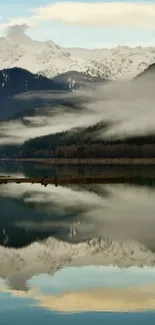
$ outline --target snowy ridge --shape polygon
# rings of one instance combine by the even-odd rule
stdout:
[[[21,44],[15,44],[10,42],[6,39],[4,38],[0,38],[0,69],[2,69],[10,67],[11,65],[16,66],[20,60],[24,55],[25,53],[24,49],[19,45]]]
[[[105,55],[103,54],[102,59],[88,60],[86,67],[87,72],[94,76],[98,75],[103,78],[114,79],[120,79],[122,78],[131,79],[146,69],[153,63],[155,62],[155,48],[135,48],[133,49],[129,48],[119,47],[116,49],[108,50]]]
[[[25,41],[25,36],[23,33],[23,39],[21,34],[19,38],[10,36],[6,38],[0,38],[0,69],[15,67],[20,67],[28,70],[33,73],[37,73],[43,70],[48,72],[42,74],[49,77],[53,77],[59,73],[74,69],[78,69],[79,65],[76,60],[70,58],[70,54],[63,50],[57,45],[50,41],[46,42],[38,42],[31,40],[28,36]],[[51,65],[52,69],[50,70]]]
[[[131,48],[124,46],[119,46],[113,49],[101,49],[97,50],[77,49],[71,48],[65,49],[56,44],[52,41],[48,41],[44,42],[34,41],[26,35],[24,29],[19,31],[17,27],[14,31],[11,27],[6,38],[0,38],[0,69],[12,67],[20,67],[28,70],[34,73],[38,73],[50,78],[62,73],[69,71],[87,72],[94,76],[99,76],[103,78],[113,79],[124,78],[131,79],[144,70],[150,65],[155,62],[155,48],[148,47],[146,48],[139,47]]]

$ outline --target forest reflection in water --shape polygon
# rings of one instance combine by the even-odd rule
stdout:
[[[115,184],[107,185],[95,184],[78,186],[74,185],[59,186],[49,185],[45,188],[39,184],[0,184],[0,253],[0,310],[4,323],[11,324],[9,317],[13,311],[18,318],[23,317],[26,310],[28,318],[33,316],[40,325],[40,319],[48,324],[51,319],[55,322],[71,321],[67,318],[57,319],[64,312],[66,317],[77,315],[73,321],[78,324],[80,320],[78,312],[82,317],[82,321],[92,323],[99,317],[99,322],[104,320],[111,324],[129,322],[145,324],[144,319],[152,325],[155,318],[155,314],[150,311],[155,310],[155,298],[154,294],[155,286],[155,203],[154,175],[147,177],[150,172],[145,167],[141,171],[137,168],[133,171],[139,175],[139,181],[134,184]],[[37,169],[38,178],[48,170],[47,166],[37,167],[26,167],[28,171],[24,173],[24,167],[12,166],[12,170],[1,166],[0,174],[18,176],[37,177],[33,169]],[[123,173],[120,167],[112,172]],[[54,318],[48,318],[49,313]],[[102,171],[96,171],[97,175]],[[131,319],[134,313],[135,318]],[[55,173],[54,168],[51,173]]]

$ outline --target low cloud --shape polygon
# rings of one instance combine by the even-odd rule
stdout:
[[[99,134],[92,135],[98,138],[127,138],[131,136],[144,135],[148,135],[154,133],[155,127],[155,115],[154,104],[155,100],[154,83],[154,75],[150,73],[142,79],[138,79],[131,82],[113,82],[100,87],[94,91],[89,93],[80,92],[75,95],[75,100],[79,99],[79,109],[74,110],[72,107],[57,106],[52,108],[47,116],[28,117],[24,119],[29,123],[23,123],[20,121],[12,121],[0,124],[0,145],[14,143],[24,143],[26,140],[40,136],[43,136],[73,129],[79,127],[87,127],[102,122],[111,122],[109,127],[105,132],[105,129],[101,130]],[[73,93],[67,96],[74,101],[74,94]]]

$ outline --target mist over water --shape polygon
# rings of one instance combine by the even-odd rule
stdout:
[[[127,138],[131,136],[142,135],[148,135],[154,133],[155,127],[155,112],[154,107],[155,97],[153,75],[148,73],[146,76],[129,81],[111,82],[98,86],[96,90],[84,91],[80,91],[76,93],[72,93],[65,95],[70,101],[70,98],[73,102],[78,100],[79,109],[74,109],[71,107],[58,106],[51,108],[46,116],[25,117],[26,124],[19,120],[1,123],[0,130],[0,144],[21,143],[32,138],[56,133],[80,127],[88,127],[104,121],[110,124],[107,130],[101,130],[99,134],[93,135],[97,138],[115,138]]]

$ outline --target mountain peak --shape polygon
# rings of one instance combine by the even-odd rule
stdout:
[[[25,24],[21,25],[14,25],[8,28],[7,31],[7,38],[9,41],[18,43],[23,44],[28,44],[33,42],[33,41],[26,33],[27,29],[27,25]]]

